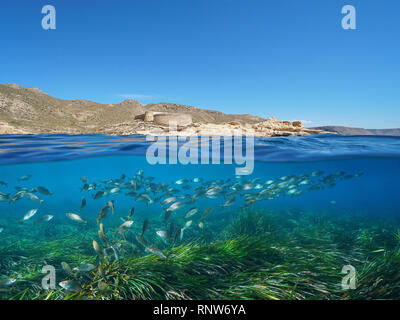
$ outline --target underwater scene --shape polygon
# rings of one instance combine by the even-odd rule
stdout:
[[[322,135],[298,137],[256,138],[254,142],[254,169],[247,175],[237,175],[237,163],[182,164],[150,164],[145,153],[151,143],[144,136],[62,135],[6,135],[0,136],[0,299],[82,299],[97,300],[120,299],[285,299],[400,299],[400,137]]]

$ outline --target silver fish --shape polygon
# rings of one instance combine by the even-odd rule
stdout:
[[[166,231],[158,230],[160,231],[156,231],[156,234],[162,239],[164,243],[166,243],[168,239],[167,240],[168,236]]]
[[[194,215],[198,212],[198,208],[194,207],[195,208],[191,208],[187,213],[185,216],[185,219],[192,217]]]
[[[149,247],[151,248],[146,248],[146,252],[147,251],[159,257],[163,258],[167,258],[167,257],[160,249],[153,247]]]
[[[16,281],[16,279],[0,279],[0,288],[11,287]]]
[[[67,217],[76,222],[86,224],[89,222],[85,220],[78,215],[74,213],[66,213]]]
[[[175,197],[170,197],[168,198],[164,200],[163,199],[162,205],[166,205],[176,201],[178,199]]]
[[[25,192],[24,191],[23,196],[26,198],[30,200],[40,202],[38,203],[43,203],[44,200],[39,199],[37,196],[30,192]]]
[[[52,215],[44,215],[44,216],[37,218],[35,222],[34,222],[35,224],[44,222],[48,222],[54,218],[54,216]]]
[[[81,290],[81,286],[80,285],[76,280],[66,280],[68,281],[63,281],[58,284],[64,289],[71,292],[78,292]]]
[[[165,210],[168,211],[174,211],[179,209],[185,205],[185,203],[181,202],[177,202],[173,203],[168,209]]]
[[[31,218],[37,213],[38,209],[32,209],[28,211],[24,216],[20,222],[21,223],[30,219]]]
[[[127,220],[129,221],[125,221],[123,224],[122,223],[119,227],[117,232],[121,234],[124,239],[126,240],[125,232],[133,225],[134,221],[130,220]]]
[[[73,270],[76,272],[80,273],[84,273],[92,271],[97,267],[92,264],[82,264],[78,267],[75,267]]]

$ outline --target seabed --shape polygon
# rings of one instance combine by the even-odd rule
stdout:
[[[127,242],[121,242],[122,237],[106,230],[111,243],[121,243],[119,261],[114,257],[98,258],[92,247],[92,239],[99,239],[94,225],[84,226],[48,223],[32,229],[18,224],[8,226],[8,235],[0,239],[0,273],[17,280],[11,288],[1,289],[0,298],[28,300],[45,299],[88,299],[92,300],[127,299],[359,299],[400,299],[400,219],[383,219],[350,213],[339,214],[296,211],[285,212],[250,209],[242,209],[223,229],[217,219],[209,220],[206,228],[193,228],[187,231],[185,243],[165,243],[154,234],[160,226],[150,224],[146,237],[148,242],[154,242],[168,258],[162,258],[144,251],[140,245],[134,241],[134,233],[141,234],[141,223],[136,223],[127,234]],[[56,289],[43,290],[41,283],[44,276],[42,269],[44,265],[52,265],[56,267],[57,285]],[[343,265],[352,265],[357,271],[355,290],[342,290]],[[64,271],[60,265],[66,261],[72,268],[87,263],[99,265],[95,270],[73,276]],[[76,292],[69,292],[60,287],[57,283],[66,280],[76,280],[82,288]],[[120,223],[119,218],[113,217],[108,221],[107,230],[115,230]],[[3,217],[0,225],[7,223]],[[123,215],[116,212],[115,216]]]

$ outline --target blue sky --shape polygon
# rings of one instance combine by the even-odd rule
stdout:
[[[56,97],[66,99],[87,99],[105,103],[118,103],[127,98],[137,99],[143,103],[158,102],[171,102],[218,110],[229,113],[250,113],[265,117],[272,116],[285,120],[307,120],[306,125],[341,125],[380,128],[400,127],[400,2],[391,0],[350,0],[346,1],[296,0],[124,0],[105,1],[99,0],[60,0],[56,1],[16,0],[1,0],[0,8],[0,83],[15,83],[25,86],[35,86]],[[357,9],[357,30],[342,30],[341,25],[341,8],[348,3]],[[41,27],[41,8],[48,3],[56,8],[57,30],[44,31]]]

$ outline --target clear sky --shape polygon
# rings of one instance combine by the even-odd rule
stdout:
[[[232,113],[249,113],[267,117],[272,115],[282,120],[306,120],[306,126],[329,125],[341,125],[374,128],[400,127],[400,1],[394,0],[259,0],[55,0],[0,0],[0,83],[16,83],[23,86],[35,86],[57,98],[72,99],[87,99],[105,103],[118,103],[127,98],[136,99],[145,104],[152,102],[170,102],[190,105]],[[352,4],[357,10],[357,30],[345,30],[341,28],[342,6]],[[48,3],[56,7],[56,30],[42,30],[42,7]]]

